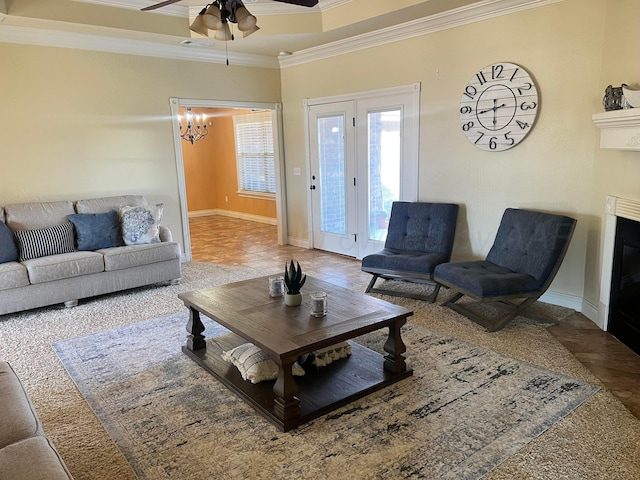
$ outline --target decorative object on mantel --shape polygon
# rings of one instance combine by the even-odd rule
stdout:
[[[623,84],[619,87],[614,87],[610,84],[605,90],[605,94],[602,101],[605,111],[610,111],[623,109],[623,87],[626,87],[626,84]]]
[[[291,259],[288,268],[285,263],[285,271],[284,280],[286,288],[285,299],[285,304],[288,306],[299,306],[302,301],[302,294],[300,291],[306,280],[306,274],[303,274],[299,262],[295,261]]]
[[[470,142],[482,150],[494,152],[510,149],[522,141],[532,128],[537,116],[539,103],[536,85],[525,69],[513,63],[499,62],[483,68],[474,74],[462,93],[459,111],[462,131]]]
[[[633,89],[629,86],[622,84],[623,95],[626,101],[631,108],[636,108],[640,107],[640,88]]]
[[[180,137],[194,145],[194,142],[206,137],[208,133],[206,122],[206,115],[194,115],[190,107],[187,107],[185,116],[186,124],[183,129],[182,120],[182,116],[179,116],[180,130]]]

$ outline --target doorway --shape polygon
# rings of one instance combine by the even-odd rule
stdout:
[[[242,204],[245,208],[251,201],[255,205],[272,203],[275,199],[275,209],[278,245],[286,244],[286,214],[284,193],[281,123],[281,105],[275,104],[234,102],[172,98],[170,102],[173,122],[175,151],[180,203],[185,261],[192,261],[192,249],[189,222],[190,205],[203,214],[213,214],[227,208],[232,211],[234,204]],[[270,128],[272,133],[273,167],[268,173],[271,178],[272,191],[263,195],[253,192],[243,191],[237,180],[239,173],[236,169],[236,152],[235,135],[236,123],[234,119],[253,115],[256,112],[261,112],[261,119],[271,119]],[[190,149],[193,145],[181,138],[179,114],[189,107],[194,113],[215,113],[206,119],[208,131],[207,137],[199,141],[201,145],[206,144],[212,164],[207,166],[207,170],[199,171],[194,175],[189,170]],[[232,179],[212,193],[214,181],[202,190],[203,194],[194,196],[192,184],[187,188],[189,177],[197,183],[207,185],[207,178],[213,178],[219,174]],[[218,199],[208,199],[215,204],[216,200],[221,208],[203,208],[200,200],[207,195],[211,197],[217,195]],[[227,158],[226,167],[221,166],[222,170],[215,170],[220,162],[215,162],[224,156]],[[252,218],[247,214],[239,214],[239,218]],[[275,193],[272,192],[275,183]],[[246,130],[247,124],[242,127]]]
[[[311,221],[309,237],[314,248],[360,258],[383,248],[392,203],[397,200],[416,201],[418,180],[419,99],[420,83],[411,85],[344,96],[307,100],[307,136],[309,155]]]

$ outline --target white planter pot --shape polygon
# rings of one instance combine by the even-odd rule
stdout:
[[[302,300],[302,293],[295,294],[291,294],[285,293],[284,296],[285,304],[288,306],[298,306],[301,304]]]

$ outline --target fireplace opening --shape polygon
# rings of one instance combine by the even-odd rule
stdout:
[[[631,220],[621,217],[617,217],[613,262],[608,331],[635,352],[640,354],[640,222]]]

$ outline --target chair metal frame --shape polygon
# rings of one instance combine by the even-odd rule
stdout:
[[[399,297],[416,299],[426,301],[430,303],[434,303],[442,285],[433,280],[433,275],[425,275],[414,273],[410,275],[405,272],[391,270],[377,269],[372,268],[365,271],[373,276],[364,293],[376,293]],[[404,281],[412,283],[426,284],[435,286],[434,291],[429,295],[416,294],[394,290],[379,288],[374,288],[374,285],[379,278],[386,280],[391,280]]]

